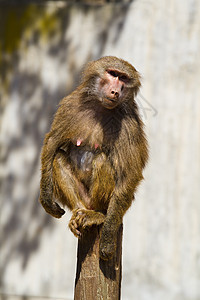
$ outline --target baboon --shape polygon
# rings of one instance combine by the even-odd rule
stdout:
[[[45,137],[41,158],[42,169],[40,189],[40,201],[47,213],[57,218],[61,217],[65,212],[56,201],[69,208],[72,212],[72,216],[68,226],[75,236],[79,237],[93,225],[103,225],[100,240],[100,257],[105,260],[111,258],[115,250],[115,237],[124,215],[134,199],[134,194],[138,185],[143,178],[142,172],[148,158],[148,146],[143,127],[143,123],[139,115],[135,97],[140,87],[140,75],[133,66],[126,61],[112,56],[107,56],[91,62],[85,68],[80,86],[68,96],[61,100],[50,130]]]

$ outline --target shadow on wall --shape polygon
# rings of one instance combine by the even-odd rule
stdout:
[[[124,24],[129,5],[97,6],[81,5],[70,5],[65,2],[57,4],[55,3],[19,5],[16,0],[16,5],[12,1],[12,5],[0,4],[0,69],[3,85],[0,109],[2,122],[1,130],[2,136],[1,159],[5,173],[1,177],[1,214],[2,224],[0,240],[3,256],[0,273],[2,277],[7,264],[17,255],[22,261],[22,269],[26,268],[31,254],[39,248],[41,232],[45,230],[52,230],[54,225],[53,218],[45,213],[38,202],[39,190],[39,159],[44,135],[49,130],[52,119],[60,99],[74,89],[80,79],[81,67],[78,63],[79,59],[73,51],[79,44],[74,47],[74,41],[81,24],[75,26],[75,31],[71,32],[75,20],[81,15],[82,20],[86,20],[89,16],[94,15],[95,24],[90,24],[94,31],[94,36],[92,45],[84,45],[87,49],[84,62],[101,57],[108,40],[110,28],[115,34],[113,44],[120,37]],[[62,77],[65,72],[59,75],[59,70],[50,76],[47,67],[50,63],[66,67],[66,74]]]

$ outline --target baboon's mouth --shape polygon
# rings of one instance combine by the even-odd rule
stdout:
[[[118,102],[117,100],[106,97],[105,96],[102,100],[102,102],[103,106],[109,109],[111,109],[117,106]]]
[[[117,101],[116,99],[112,99],[108,97],[105,98],[105,99],[114,103],[118,102]]]

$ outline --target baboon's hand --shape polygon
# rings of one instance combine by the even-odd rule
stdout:
[[[82,209],[77,209],[73,211],[73,214],[69,223],[69,227],[76,237],[80,237],[84,230],[86,230],[90,227],[94,225],[99,225],[103,223],[105,218],[105,216],[103,213],[94,211],[94,210],[83,209],[81,208]]]
[[[65,213],[65,211],[55,202],[51,201],[47,201],[40,198],[40,200],[39,200],[47,213],[48,213],[54,217],[57,218],[61,218]]]

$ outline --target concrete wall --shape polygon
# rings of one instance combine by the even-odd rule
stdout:
[[[60,99],[65,95],[71,92],[78,83],[83,65],[89,60],[110,54],[121,57],[131,62],[140,72],[143,78],[143,86],[137,100],[145,123],[151,151],[149,164],[145,171],[145,179],[138,191],[135,202],[124,218],[123,269],[122,300],[200,300],[200,122],[200,4],[198,0],[169,1],[137,0],[126,4],[107,4],[103,6],[70,5],[62,1],[39,4],[17,5],[0,4],[0,29],[1,113],[1,163],[0,172],[1,176],[0,253],[1,294],[0,299],[40,299],[44,297],[59,299],[73,299],[73,291],[76,262],[76,240],[67,227],[70,214],[65,215],[61,220],[54,219],[46,214],[38,202],[40,171],[39,158],[44,135],[48,130]]]

